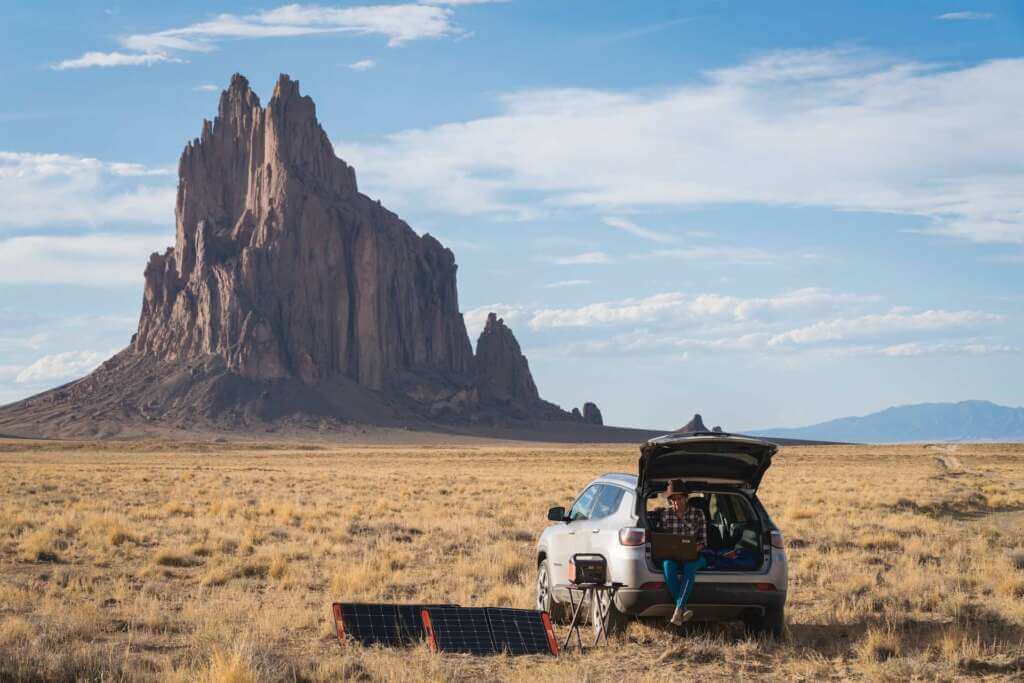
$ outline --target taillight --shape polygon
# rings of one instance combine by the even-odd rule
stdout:
[[[766,592],[775,591],[776,589],[775,585],[771,583],[755,583],[755,588],[759,591]]]
[[[778,549],[784,549],[784,541],[782,533],[778,530],[772,530],[770,533],[770,542],[772,547]]]
[[[639,546],[645,544],[645,531],[643,528],[631,527],[624,527],[619,530],[619,541],[622,546]]]

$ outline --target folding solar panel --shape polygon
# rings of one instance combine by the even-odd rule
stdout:
[[[424,610],[423,622],[429,642],[436,651],[482,655],[495,653],[495,647],[488,621],[487,608],[429,608]]]
[[[505,653],[514,655],[543,653],[557,655],[558,647],[551,624],[549,615],[545,612],[504,608],[425,608],[423,612],[423,623],[428,641],[434,651],[483,655]]]
[[[425,636],[421,614],[421,610],[426,607],[451,607],[449,606],[411,604],[352,603],[333,603],[332,607],[339,641],[344,645],[349,639],[364,645],[406,646],[422,640]]]
[[[487,608],[492,637],[497,651],[506,652],[512,655],[549,653],[557,655],[558,651],[557,643],[548,613],[531,610],[504,608]]]

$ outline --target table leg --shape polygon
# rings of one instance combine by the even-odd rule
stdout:
[[[575,633],[577,639],[579,651],[583,650],[582,640],[579,631],[579,624],[578,622],[582,607],[584,603],[585,591],[577,605],[574,595],[574,591],[570,589],[569,592],[572,609],[572,618],[570,623],[570,627],[563,644],[563,649],[568,649],[572,636]]]
[[[607,636],[605,628],[607,611],[607,607],[602,603],[600,596],[605,592],[595,588],[592,595],[592,600],[596,601],[595,606],[594,613],[598,620],[596,627],[595,639],[593,645],[596,647],[600,642],[602,635],[604,635],[607,644]]]

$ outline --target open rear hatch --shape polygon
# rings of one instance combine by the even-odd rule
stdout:
[[[649,440],[641,448],[638,472],[637,490],[641,500],[652,492],[664,488],[664,482],[677,478],[700,487],[704,483],[717,487],[733,487],[751,492],[756,491],[777,450],[776,445],[760,439],[717,432],[670,434]]]

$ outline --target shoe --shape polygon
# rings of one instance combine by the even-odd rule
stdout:
[[[673,625],[680,626],[688,619],[687,614],[688,612],[692,617],[692,612],[684,608],[686,607],[678,606],[674,611],[670,621]]]

